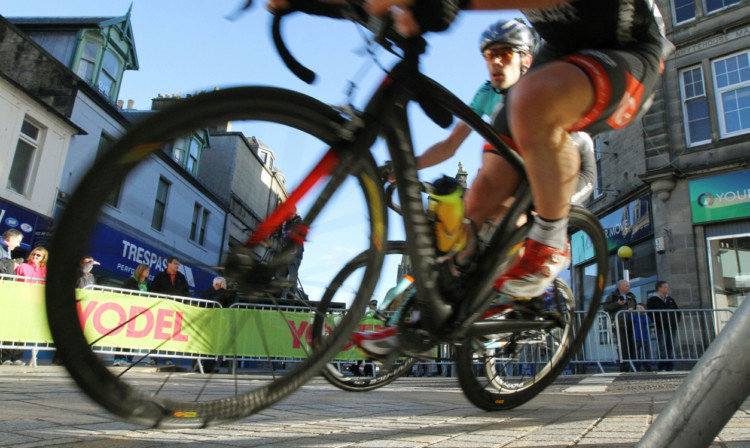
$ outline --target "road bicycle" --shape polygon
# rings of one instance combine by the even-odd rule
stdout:
[[[477,406],[498,411],[527,401],[546,387],[563,369],[591,326],[601,299],[607,264],[606,240],[596,217],[578,206],[571,209],[570,228],[584,234],[596,267],[576,305],[567,286],[558,281],[551,301],[542,306],[526,308],[511,301],[501,301],[491,285],[525,237],[531,224],[516,225],[533,210],[528,181],[521,181],[512,205],[457,290],[446,293],[438,265],[433,230],[423,206],[406,105],[416,101],[433,121],[446,128],[454,118],[462,120],[503,154],[520,174],[524,172],[522,159],[507,147],[487,123],[451,93],[419,71],[419,58],[427,45],[422,38],[403,38],[383,22],[379,26],[356,4],[330,5],[310,3],[305,12],[349,19],[374,32],[376,42],[400,57],[362,112],[348,106],[333,107],[298,92],[272,87],[237,87],[185,98],[137,123],[101,156],[80,182],[60,220],[51,249],[46,298],[49,325],[60,359],[85,393],[104,408],[126,420],[153,427],[203,427],[241,419],[274,404],[320,373],[348,342],[378,284],[388,245],[386,201],[371,147],[382,137],[392,158],[406,236],[405,253],[409,256],[415,294],[398,325],[402,353],[409,358],[441,343],[456,347],[455,360],[462,388]],[[287,184],[296,186],[280,204],[265,196],[261,198],[273,206],[246,240],[233,245],[221,268],[250,296],[264,294],[273,298],[289,284],[286,275],[291,258],[305,248],[298,278],[306,293],[271,300],[264,310],[207,310],[197,319],[181,322],[182,335],[201,340],[201,330],[222,324],[212,347],[225,356],[244,356],[251,364],[228,375],[162,375],[157,382],[138,375],[139,358],[125,371],[109,368],[97,350],[123,334],[123,328],[137,324],[151,304],[138,304],[141,312],[126,316],[110,316],[112,322],[92,330],[78,315],[84,305],[74,288],[76,269],[98,222],[106,222],[116,212],[107,203],[120,188],[141,188],[141,195],[152,198],[157,185],[140,166],[147,160],[170,165],[169,159],[198,141],[205,146],[199,176],[204,168],[215,177],[232,176],[225,159],[250,170],[245,158],[259,154],[243,135],[256,135],[278,153],[287,145],[301,167],[310,158],[312,168],[287,174]],[[361,254],[361,274],[350,278],[346,288],[337,288],[335,298],[321,300],[335,283],[319,268],[346,257],[330,257],[339,250]],[[273,33],[279,53],[293,72],[310,75],[291,55],[280,37],[281,13],[274,18]],[[271,260],[258,262],[271,235],[281,241]],[[583,297],[591,303],[578,329],[570,316],[575,305],[583,307]],[[176,343],[174,333],[148,350],[153,357]],[[302,221],[279,238],[279,228],[299,211]],[[233,199],[232,208],[239,213],[247,209],[242,198]],[[288,329],[293,347],[277,347]],[[190,223],[167,222],[190,233]],[[419,323],[409,320],[419,311]],[[462,298],[453,302],[443,298],[450,296]]]

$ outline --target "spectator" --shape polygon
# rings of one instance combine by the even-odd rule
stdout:
[[[38,283],[43,284],[46,277],[46,273],[47,253],[46,249],[39,247],[35,247],[30,253],[26,262],[22,263],[16,267],[15,274],[19,276],[34,278],[27,281],[30,283]],[[4,350],[2,354],[3,360],[3,365],[25,365],[21,358],[23,355],[23,350]]]
[[[143,292],[148,292],[149,288],[148,281],[148,277],[150,273],[150,269],[148,265],[144,264],[139,264],[136,268],[134,274],[123,282],[123,287],[126,289],[135,290]]]
[[[0,242],[0,274],[14,275],[19,263],[12,258],[12,251],[20,245],[23,235],[18,229],[10,229],[3,233]],[[0,362],[4,365],[22,365],[26,364],[21,359],[23,355],[23,350],[11,349],[2,349],[0,352]]]
[[[127,289],[144,292],[148,292],[148,277],[150,273],[150,269],[148,265],[144,264],[139,264],[136,268],[134,274],[123,282],[124,289]],[[115,355],[113,366],[124,367],[130,366],[132,362],[132,356]]]
[[[189,296],[189,286],[184,275],[178,271],[180,264],[180,260],[176,257],[172,256],[167,259],[167,265],[166,270],[156,274],[151,284],[150,291],[168,295],[185,296]],[[175,364],[172,360],[166,359],[165,366],[171,366]],[[158,364],[158,360],[152,360],[149,364],[154,365]]]
[[[43,284],[45,283],[44,279],[46,278],[48,253],[47,250],[41,247],[35,247],[29,254],[27,261],[17,266],[15,273],[19,276],[29,277],[35,280],[28,280],[29,283],[36,283]]]
[[[631,369],[629,362],[623,362],[627,359],[633,359],[633,328],[630,321],[626,319],[626,313],[617,313],[621,311],[633,311],[637,304],[635,296],[630,290],[630,285],[629,281],[623,279],[618,282],[618,289],[608,296],[603,306],[604,310],[609,313],[615,332],[618,336],[618,340],[620,353],[620,372],[627,372]]]
[[[659,371],[674,371],[674,334],[681,316],[673,311],[662,311],[665,310],[678,310],[679,308],[673,298],[668,295],[669,287],[668,282],[664,281],[656,281],[656,295],[650,297],[647,302],[647,306],[648,310],[660,311],[652,314],[659,351],[658,356],[659,360],[658,367]]]
[[[82,258],[80,264],[80,270],[78,273],[78,278],[76,284],[76,288],[82,289],[89,285],[96,284],[95,279],[91,271],[95,265],[100,265],[100,262],[95,261],[93,257],[87,255]]]
[[[227,289],[227,283],[225,278],[221,277],[214,277],[212,287],[202,293],[202,298],[206,300],[210,300],[218,302],[224,308],[228,307],[236,301],[236,292]]]
[[[172,295],[185,296],[189,296],[189,286],[185,277],[182,273],[178,272],[180,265],[180,260],[176,257],[169,257],[167,260],[167,266],[165,270],[157,274],[154,278],[151,285],[151,291],[163,294]]]
[[[633,330],[632,337],[634,343],[632,353],[634,358],[644,360],[635,364],[638,371],[644,371],[648,372],[652,371],[650,360],[651,356],[650,337],[649,328],[652,323],[651,319],[646,313],[646,307],[642,304],[636,305],[636,312],[627,312],[627,318],[631,324]]]
[[[16,262],[12,257],[12,251],[19,246],[23,238],[23,234],[17,229],[10,229],[3,233],[0,242],[0,274],[14,275],[19,263]]]

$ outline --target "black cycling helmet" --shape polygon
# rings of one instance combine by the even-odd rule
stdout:
[[[515,19],[511,20],[501,20],[491,25],[480,36],[479,46],[482,53],[491,45],[501,43],[508,44],[519,48],[528,53],[532,52],[534,48],[536,39],[531,29],[520,19]]]

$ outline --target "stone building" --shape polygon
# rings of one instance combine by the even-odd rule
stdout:
[[[598,169],[597,190],[587,206],[600,217],[609,239],[611,267],[607,280],[608,289],[612,289],[627,267],[634,293],[643,302],[652,294],[656,280],[666,280],[681,308],[735,308],[750,290],[750,111],[750,2],[737,0],[658,0],[669,38],[677,48],[665,62],[665,72],[653,106],[643,120],[621,131],[600,135],[595,139]],[[590,262],[584,259],[575,260],[578,248],[574,245],[573,282],[581,292]],[[633,256],[627,265],[615,255],[622,244],[633,248]]]

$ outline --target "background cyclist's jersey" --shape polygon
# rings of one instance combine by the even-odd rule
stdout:
[[[492,85],[488,80],[479,89],[476,93],[470,105],[470,106],[480,117],[487,116],[492,117],[496,107],[502,101],[503,97]]]
[[[545,8],[533,9],[521,9],[533,27],[545,41],[547,45],[564,52],[574,52],[584,49],[618,49],[639,49],[655,53],[663,59],[671,46],[664,36],[664,22],[654,0],[572,0],[571,2]]]

